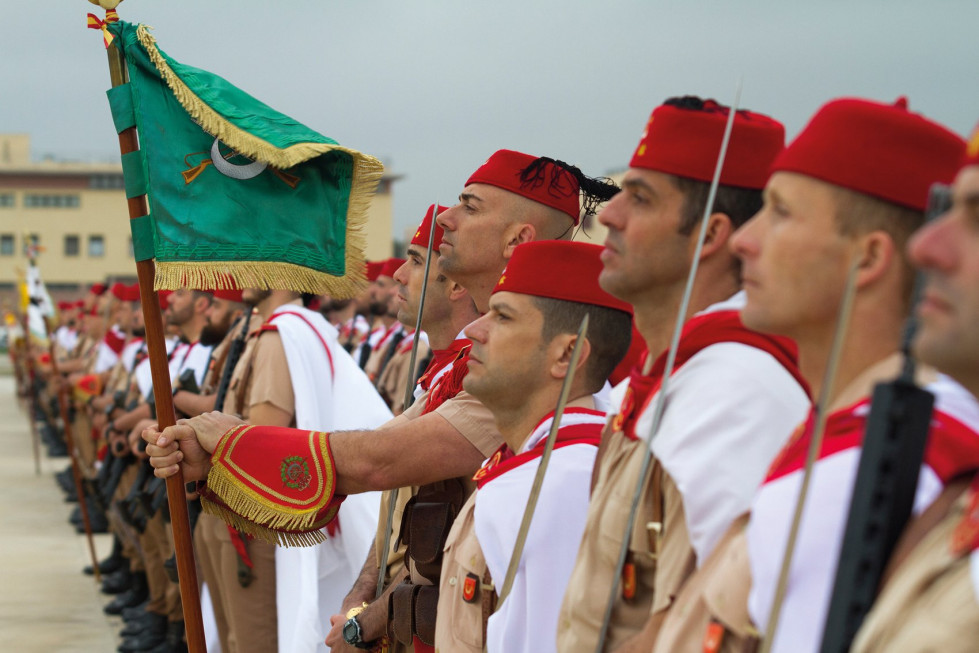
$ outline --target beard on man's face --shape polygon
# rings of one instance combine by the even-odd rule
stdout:
[[[214,325],[209,323],[201,329],[199,341],[201,345],[208,346],[213,346],[222,342],[227,334],[228,330],[228,325]]]
[[[386,315],[388,312],[388,302],[383,300],[372,300],[369,305],[369,312],[371,316],[377,317]]]

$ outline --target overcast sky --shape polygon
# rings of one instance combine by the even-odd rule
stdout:
[[[822,103],[836,96],[854,95],[889,101],[906,94],[912,107],[965,136],[979,120],[979,3],[975,0],[810,0],[674,1],[652,0],[493,0],[485,2],[437,0],[303,0],[268,2],[253,0],[126,0],[119,8],[122,19],[151,25],[161,48],[178,61],[215,72],[270,105],[343,144],[381,158],[390,173],[405,177],[394,188],[396,233],[418,222],[431,201],[452,202],[470,173],[499,147],[567,160],[590,174],[603,174],[626,166],[651,109],[670,95],[695,94],[731,103],[738,77],[745,79],[741,106],[766,113],[784,122],[792,137]],[[0,0],[4,24],[0,38],[0,132],[30,132],[34,158],[118,160],[118,146],[104,93],[110,83],[100,34],[85,28],[85,13],[102,10],[82,0]]]

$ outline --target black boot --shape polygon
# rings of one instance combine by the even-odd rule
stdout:
[[[106,515],[99,507],[90,495],[86,500],[90,524],[93,533],[108,533],[108,521]],[[75,511],[72,513],[71,520],[75,527],[76,532],[80,534],[85,534],[84,523],[81,514],[80,507],[76,507]]]
[[[99,571],[101,575],[107,575],[119,570],[127,562],[126,558],[122,555],[122,544],[118,537],[113,536],[113,547],[109,556],[98,563]],[[91,565],[88,565],[82,569],[85,575],[95,575]]]
[[[167,624],[167,618],[163,615],[151,612],[146,612],[144,609],[143,615],[134,619],[128,620],[119,635],[124,639],[135,637],[151,631],[165,629]]]
[[[127,566],[123,566],[115,572],[110,573],[103,578],[101,589],[102,593],[110,595],[115,595],[120,594],[130,589],[132,585],[132,574]]]
[[[136,606],[124,609],[121,614],[122,619],[127,622],[136,619],[142,618],[147,613],[146,606],[146,601]]]
[[[123,653],[132,653],[153,648],[165,642],[167,633],[167,619],[161,615],[161,620],[155,621],[150,624],[137,635],[127,638],[122,643],[117,650]]]
[[[69,466],[60,472],[56,472],[55,477],[56,481],[59,487],[66,491],[70,489],[74,489],[74,480],[72,467]]]
[[[124,608],[133,607],[145,601],[148,597],[148,588],[145,573],[136,571],[133,575],[131,588],[125,592],[117,596],[114,600],[104,607],[104,613],[112,615],[120,615]]]
[[[165,641],[156,647],[148,650],[144,653],[187,653],[188,649],[184,637],[184,621],[169,622]]]

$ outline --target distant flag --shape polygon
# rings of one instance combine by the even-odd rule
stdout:
[[[28,321],[28,327],[31,335],[38,340],[44,341],[48,337],[45,319],[55,316],[54,304],[43,280],[35,260],[42,249],[37,242],[36,238],[25,235],[24,242],[25,255],[28,259],[28,267],[23,281],[22,298],[22,309],[27,311]]]
[[[118,132],[136,125],[141,150],[122,156],[128,198],[146,194],[151,214],[131,221],[136,261],[156,258],[156,289],[250,287],[271,287],[348,297],[364,284],[364,225],[370,200],[384,169],[377,159],[345,147],[278,112],[214,74],[176,62],[159,49],[147,26],[117,21],[105,25],[126,57],[130,81],[107,92]]]

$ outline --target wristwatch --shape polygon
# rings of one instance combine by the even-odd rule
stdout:
[[[346,643],[357,648],[364,649],[369,649],[373,647],[373,644],[364,642],[362,638],[362,629],[355,615],[346,621],[342,629],[343,638]]]

